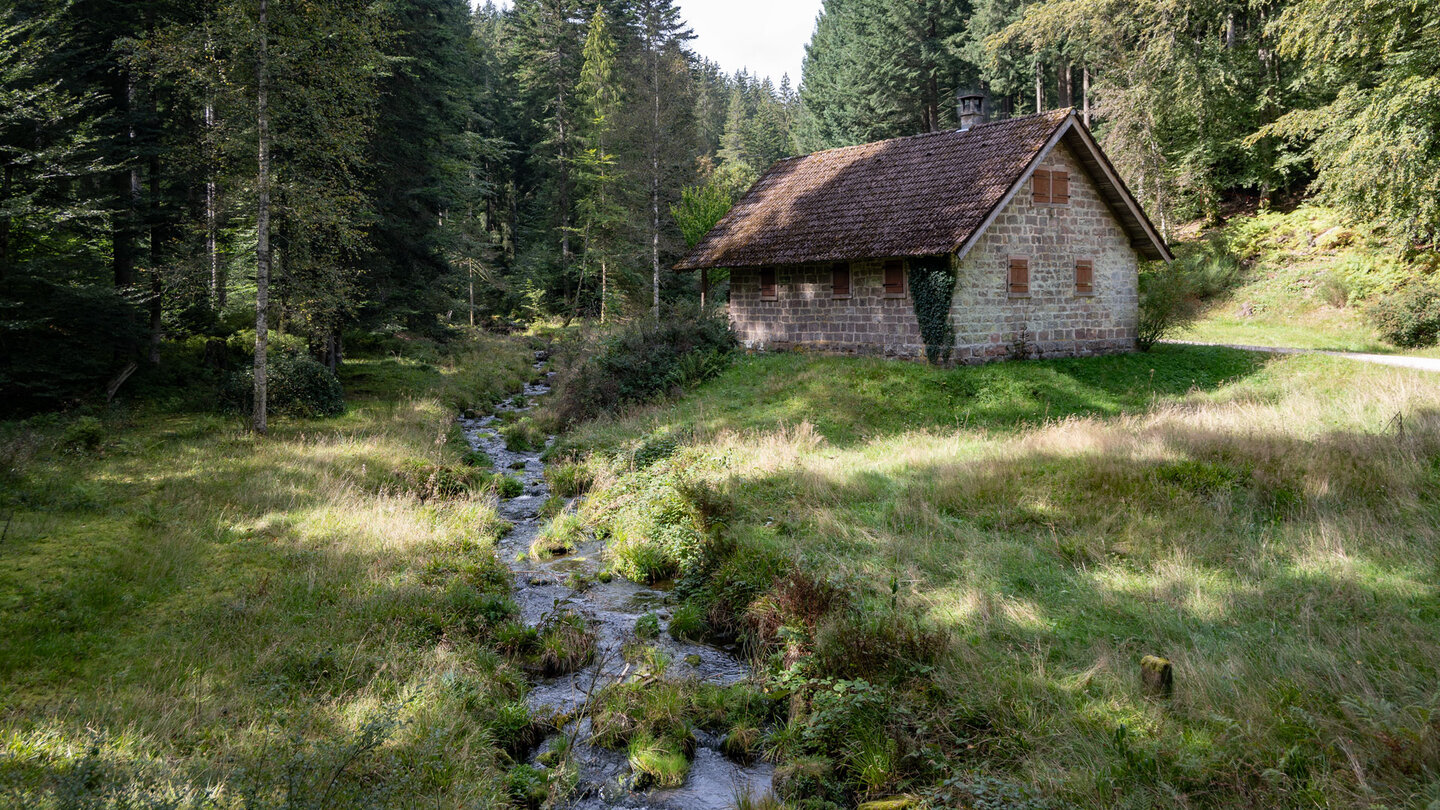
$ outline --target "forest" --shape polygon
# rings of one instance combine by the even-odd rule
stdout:
[[[1151,0],[1137,4],[1095,0],[926,0],[898,5],[874,0],[826,0],[798,79],[729,75],[691,49],[692,35],[673,0],[521,0],[503,9],[448,0],[353,3],[8,0],[0,18],[0,307],[0,368],[11,413],[48,409],[116,388],[133,362],[144,379],[164,379],[167,353],[173,363],[248,364],[257,332],[287,337],[332,370],[344,355],[345,334],[443,336],[452,326],[510,324],[539,317],[625,319],[697,295],[698,281],[668,268],[772,161],[788,155],[955,126],[954,94],[969,87],[988,93],[992,118],[1076,105],[1159,225],[1218,220],[1237,199],[1261,204],[1313,195],[1385,230],[1402,249],[1433,250],[1440,215],[1440,52],[1432,5],[1418,2]]]
[[[1440,3],[1415,0],[821,0],[799,76],[760,76],[707,58],[677,0],[0,0],[0,807],[160,810],[305,810],[396,807],[704,810],[1440,807],[1440,74]],[[1023,324],[1009,354],[985,365],[741,348],[725,269],[672,269],[776,161],[821,150],[958,128],[957,97],[979,92],[993,121],[1073,107],[1177,257],[1123,265],[1136,351],[1080,356],[1033,351]],[[874,263],[876,294],[952,328],[936,276],[918,293]],[[1094,288],[1096,263],[1064,267],[1065,306]]]

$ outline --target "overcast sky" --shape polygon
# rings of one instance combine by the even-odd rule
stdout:
[[[781,76],[788,73],[793,87],[798,87],[805,46],[809,41],[822,0],[676,0],[683,15],[695,32],[696,38],[691,44],[696,52],[718,63],[728,74],[744,68],[758,76],[769,76],[778,86]],[[510,6],[509,0],[498,0],[502,7]]]
[[[793,86],[798,87],[805,46],[813,31],[822,0],[678,0],[678,5],[697,36],[692,45],[696,52],[718,62],[728,74],[745,67],[753,74],[770,77],[778,85],[782,75],[788,73]]]

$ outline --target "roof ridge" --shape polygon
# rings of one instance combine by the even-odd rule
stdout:
[[[814,156],[834,153],[882,144],[913,140],[944,135],[953,135],[974,130],[946,129],[888,138],[856,144],[827,148],[804,154],[788,156],[777,160],[776,164],[800,160]],[[1052,117],[1059,113],[1066,115],[1073,113],[1077,108],[1072,106],[993,121],[984,121],[973,129],[1004,124],[1008,125],[1045,117]]]

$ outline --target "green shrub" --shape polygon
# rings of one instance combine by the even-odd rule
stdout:
[[[1191,246],[1189,250],[1176,258],[1174,267],[1188,282],[1190,295],[1203,299],[1212,297],[1228,291],[1240,283],[1243,273],[1243,267],[1240,257],[1232,250],[1229,240],[1217,232],[1206,239]]]
[[[548,797],[549,787],[545,770],[528,764],[518,764],[508,772],[506,783],[511,797],[520,807],[531,808],[539,808]]]
[[[343,413],[345,407],[344,394],[338,378],[319,362],[305,354],[275,353],[268,358],[266,375],[267,387],[267,410],[268,414],[306,418],[335,416]],[[247,368],[232,376],[226,388],[225,399],[230,405],[247,414],[253,412],[254,368]]]
[[[494,484],[498,495],[503,498],[512,498],[517,497],[524,492],[524,483],[519,479],[513,476],[503,475],[496,475],[492,480]]]
[[[672,311],[658,320],[641,320],[614,334],[602,343],[594,355],[568,370],[557,384],[553,410],[560,425],[570,425],[618,409],[627,404],[652,400],[674,388],[693,384],[722,372],[736,343],[727,321],[721,317]]]
[[[486,469],[493,467],[493,461],[484,451],[472,449],[465,452],[462,456],[462,463],[468,466]]]
[[[1332,270],[1321,275],[1316,281],[1315,290],[1319,298],[1329,305],[1338,309],[1343,308],[1347,305],[1351,297],[1351,285],[1343,273]]]
[[[1380,337],[1391,344],[1406,348],[1434,346],[1440,336],[1440,284],[1431,282],[1412,284],[1398,291],[1382,296],[1371,307],[1368,314]]]
[[[660,628],[660,622],[658,614],[651,612],[642,616],[636,621],[634,629],[636,636],[642,639],[653,639],[659,636]]]
[[[1194,321],[1199,313],[1191,281],[1180,264],[1159,262],[1139,274],[1139,317],[1137,340],[1138,347],[1147,351],[1155,344]]]
[[[99,448],[106,435],[103,425],[98,418],[87,416],[81,416],[67,426],[61,439],[62,446],[71,451],[84,453],[93,452]]]

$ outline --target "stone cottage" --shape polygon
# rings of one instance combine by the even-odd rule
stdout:
[[[1073,109],[982,123],[978,97],[961,98],[962,129],[830,150],[776,162],[675,269],[730,268],[729,316],[743,344],[752,348],[806,347],[824,351],[909,357],[923,356],[924,347],[910,293],[911,267],[949,266],[956,278],[950,311],[956,361],[973,363],[1014,356],[1070,356],[1134,350],[1138,315],[1137,270],[1140,259],[1172,260],[1169,249]]]

